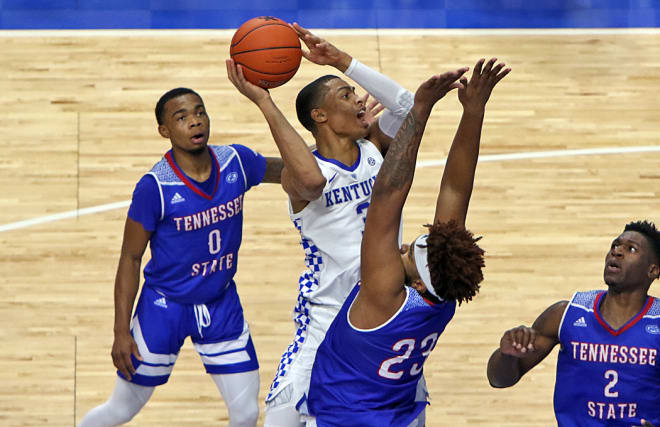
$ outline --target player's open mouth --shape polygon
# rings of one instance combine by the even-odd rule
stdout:
[[[199,133],[199,134],[194,135],[191,139],[193,143],[197,144],[202,143],[204,139],[204,135],[203,133]]]
[[[366,110],[367,109],[363,108],[358,111],[357,116],[358,120],[364,125],[368,125],[368,124],[365,118],[366,116]]]
[[[622,269],[621,268],[616,262],[611,261],[607,263],[606,267],[607,271],[612,272],[618,272]]]

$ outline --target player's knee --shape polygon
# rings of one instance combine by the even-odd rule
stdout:
[[[229,416],[229,427],[252,427],[256,426],[259,414],[258,399],[247,399],[237,404],[232,405],[228,408]]]
[[[115,425],[125,424],[132,420],[139,411],[135,411],[131,408],[125,407],[121,407],[117,408],[113,408],[113,413]]]

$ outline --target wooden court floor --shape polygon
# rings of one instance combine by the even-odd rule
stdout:
[[[486,362],[505,329],[531,322],[545,307],[580,290],[603,288],[602,275],[605,253],[626,222],[644,218],[660,221],[659,123],[660,33],[447,33],[346,33],[320,32],[342,48],[413,90],[430,75],[477,62],[480,57],[497,56],[514,70],[495,90],[489,103],[482,137],[482,156],[468,217],[468,227],[482,236],[488,260],[481,294],[473,301],[460,307],[426,364],[425,373],[432,397],[426,425],[553,426],[552,401],[556,352],[512,389],[491,390],[485,376]],[[160,94],[176,86],[192,87],[204,97],[212,121],[212,144],[241,143],[270,156],[278,153],[259,110],[230,86],[224,64],[231,35],[226,32],[184,33],[34,34],[28,37],[0,34],[0,138],[0,226],[8,225],[0,234],[0,426],[72,425],[109,396],[116,378],[109,354],[113,339],[113,284],[127,206],[26,227],[18,221],[128,201],[135,183],[167,150],[170,142],[158,136],[152,110]],[[247,193],[244,238],[236,280],[261,363],[261,400],[265,395],[281,355],[293,335],[292,315],[303,258],[296,231],[288,219],[284,192],[277,186],[262,185]],[[185,343],[169,383],[159,389],[131,425],[227,425],[226,408],[189,341]],[[460,115],[460,105],[454,92],[436,105],[422,144],[416,178],[404,212],[404,238],[409,241],[431,218],[444,160]],[[332,71],[305,62],[292,81],[271,93],[286,116],[295,121],[294,96],[309,80]],[[551,152],[544,157],[529,158],[535,152]],[[309,143],[312,137],[295,123]],[[659,295],[657,282],[651,289]]]

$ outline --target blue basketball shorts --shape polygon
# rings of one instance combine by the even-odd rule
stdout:
[[[258,369],[258,364],[248,325],[243,316],[242,309],[233,282],[218,300],[205,304],[182,304],[169,300],[160,293],[148,287],[143,287],[131,324],[131,333],[136,342],[143,362],[131,357],[137,374],[132,376],[131,382],[145,386],[155,386],[167,383],[185,338],[189,336],[201,358],[208,374],[225,374],[245,372]],[[118,370],[117,375],[125,379]]]

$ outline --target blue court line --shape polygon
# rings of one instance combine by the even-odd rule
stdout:
[[[533,152],[527,152],[500,154],[482,155],[479,158],[479,163],[515,160],[551,158],[577,156],[606,155],[638,153],[656,152],[660,152],[660,146],[637,146],[633,147],[611,147],[588,149],[562,150]],[[130,201],[123,201],[93,207],[69,211],[6,224],[0,227],[0,232],[10,231],[50,222],[58,221],[64,219],[75,218],[86,215],[122,208],[126,208],[130,205]],[[422,168],[440,166],[446,164],[446,159],[441,160],[423,161],[417,163],[417,168]]]

